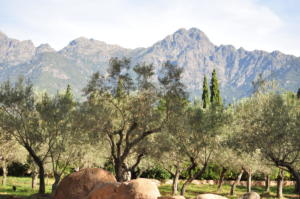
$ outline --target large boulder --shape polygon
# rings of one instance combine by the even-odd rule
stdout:
[[[214,194],[199,194],[201,195],[197,195],[196,199],[228,199],[226,197]]]
[[[178,196],[163,196],[156,198],[159,199],[185,199],[185,197],[184,196],[180,196],[176,195]]]
[[[86,168],[88,169],[83,169],[69,175],[64,178],[60,183],[54,195],[54,199],[82,199],[88,195],[96,186],[96,185],[99,186],[108,183],[115,183],[117,182],[114,176],[109,172],[105,170],[98,168]]]
[[[254,192],[249,192],[245,194],[238,199],[260,199],[260,195],[258,193]]]
[[[156,198],[160,196],[160,193],[158,189],[156,184],[152,181],[147,179],[135,179],[137,180],[132,180],[127,182],[121,183],[107,184],[100,186],[96,188],[90,193],[86,199],[158,199]]]

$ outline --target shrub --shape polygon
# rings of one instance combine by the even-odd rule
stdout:
[[[159,167],[156,167],[149,169],[143,172],[140,177],[145,178],[151,178],[159,180],[168,179],[172,178],[171,177],[171,174],[167,171],[166,170]]]

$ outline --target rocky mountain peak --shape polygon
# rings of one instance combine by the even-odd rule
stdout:
[[[5,80],[9,77],[17,77],[24,74],[33,80],[35,86],[55,93],[57,89],[63,88],[70,83],[79,96],[83,87],[87,82],[92,73],[98,71],[102,74],[105,74],[111,57],[131,57],[133,64],[141,62],[153,63],[157,76],[160,68],[164,62],[168,60],[176,64],[180,67],[184,68],[184,73],[182,79],[191,95],[200,97],[203,77],[205,75],[209,76],[214,68],[217,70],[222,95],[226,102],[243,97],[248,96],[252,91],[252,83],[259,74],[262,74],[265,79],[277,79],[281,87],[293,91],[299,88],[300,82],[299,78],[300,74],[300,57],[286,55],[278,51],[270,53],[258,50],[252,51],[248,51],[242,48],[237,49],[233,46],[229,45],[225,45],[215,46],[203,32],[196,28],[184,29],[182,28],[162,40],[147,48],[130,49],[126,49],[116,45],[111,45],[101,41],[80,37],[72,41],[64,48],[56,53],[42,53],[47,52],[56,52],[47,43],[35,48],[31,41],[20,41],[15,39],[11,39],[4,34],[0,32],[0,82]]]
[[[82,45],[88,43],[90,40],[88,38],[84,37],[79,37],[75,39],[70,42],[69,45],[70,46]]]
[[[16,65],[27,61],[31,59],[35,52],[35,47],[32,41],[28,40],[20,41],[15,39],[11,39],[1,32],[0,33],[0,63],[4,63],[8,65]]]
[[[4,33],[0,31],[0,41],[2,39],[6,39],[7,37]]]
[[[205,34],[200,30],[196,28],[191,28],[187,30],[188,29],[181,28],[171,35],[168,36],[164,39],[154,44],[154,48],[161,49],[161,48],[169,51],[170,50],[177,50],[190,49],[200,50],[200,51],[205,53],[209,52],[214,49],[214,45],[213,45]]]
[[[207,37],[205,33],[200,30],[196,28],[191,28],[187,30],[187,29],[182,28],[178,30],[173,34],[175,35],[179,35],[187,37],[194,40],[199,41],[201,40],[202,41],[210,42],[209,38]]]
[[[100,60],[104,60],[109,59],[110,56],[118,56],[121,54],[123,55],[126,50],[127,52],[127,49],[125,49],[117,45],[111,45],[104,42],[93,39],[89,39],[85,37],[80,37],[76,39],[71,41],[68,46],[59,51],[59,53],[64,55],[64,56],[76,58],[77,57],[84,57],[85,62],[87,59],[85,58],[90,57],[89,61],[94,62],[94,63]]]
[[[99,50],[100,49],[105,49],[117,48],[121,48],[121,47],[116,45],[112,45],[105,43],[106,42],[96,40],[91,38],[92,39],[89,39],[85,37],[80,37],[76,39],[75,39],[70,42],[68,46],[61,50],[63,51],[67,49],[73,48],[73,49],[77,48],[78,49],[83,49],[81,48],[89,49],[94,48]]]
[[[49,52],[55,52],[55,50],[48,44],[43,44],[39,45],[36,49],[36,54],[39,54]]]

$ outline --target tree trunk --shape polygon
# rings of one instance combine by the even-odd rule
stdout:
[[[219,179],[217,191],[220,192],[221,191],[225,176],[226,172],[227,172],[227,168],[223,167],[220,175],[220,179]]]
[[[118,182],[122,182],[124,181],[123,179],[122,164],[119,160],[115,160],[114,163],[115,161],[115,167],[116,179]]]
[[[201,177],[205,171],[207,166],[207,163],[205,163],[200,171],[198,171],[195,175],[191,177],[187,180],[185,181],[181,189],[181,195],[184,196],[186,189],[189,184],[191,184],[191,182],[195,179],[201,178]]]
[[[54,173],[54,178],[55,180],[53,184],[52,185],[52,193],[56,193],[55,192],[60,181],[61,175],[60,175],[55,172]]]
[[[241,171],[238,176],[234,183],[231,185],[230,195],[235,195],[235,189],[237,184],[239,184],[241,179],[244,172],[244,170],[241,170]]]
[[[177,167],[176,170],[173,180],[172,187],[172,195],[177,195],[178,189],[178,184],[180,173],[179,169]]]
[[[273,157],[270,158],[274,161],[273,162],[278,166],[281,166],[287,168],[290,174],[292,174],[296,182],[295,186],[295,190],[294,190],[299,196],[300,194],[300,174],[298,172],[295,168],[293,168],[292,164],[278,160]]]
[[[265,176],[265,190],[266,192],[270,192],[270,175],[268,174],[266,175]]]
[[[277,198],[283,198],[283,189],[284,177],[284,173],[282,169],[280,169],[277,179]]]
[[[37,181],[38,175],[36,171],[37,170],[34,170],[31,175],[32,179],[32,184],[31,185],[32,189],[36,189],[35,188],[37,184]]]
[[[300,197],[300,185],[298,184],[300,184],[296,179],[295,182],[294,193],[299,194]]]
[[[3,176],[2,183],[3,186],[6,186],[7,182],[7,175],[8,173],[7,164],[5,160],[3,160],[2,163]]]
[[[300,195],[300,176],[296,169],[295,170],[292,166],[288,165],[290,166],[286,166],[289,171],[293,176],[296,182],[295,185],[295,191],[294,189],[295,193],[298,193],[296,194]]]
[[[252,184],[252,173],[253,172],[249,171],[247,173],[247,192],[251,192]]]
[[[135,170],[130,170],[131,174],[131,179],[137,179],[139,177],[140,173],[141,172],[137,169]]]
[[[45,192],[45,176],[44,163],[37,155],[31,147],[27,144],[24,145],[24,146],[27,150],[31,156],[38,167],[39,169],[39,181],[40,179],[39,188],[39,194],[44,194]]]
[[[39,166],[39,192],[40,194],[44,194],[45,192],[45,175],[44,166],[45,165],[41,164]]]

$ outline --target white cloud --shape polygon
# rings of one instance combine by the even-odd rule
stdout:
[[[300,56],[300,39],[286,31],[287,23],[269,8],[261,4],[256,0],[154,0],[150,1],[128,0],[112,0],[108,1],[96,0],[66,0],[62,1],[56,0],[27,1],[15,0],[11,0],[6,11],[7,17],[15,19],[15,23],[6,23],[0,20],[0,28],[10,36],[22,39],[32,39],[36,44],[43,43],[49,43],[57,49],[64,47],[71,40],[79,36],[83,36],[131,48],[149,46],[180,28],[197,27],[206,33],[213,43],[218,44],[232,44],[238,47],[242,46],[247,49],[251,50],[256,49],[262,49],[270,51],[275,50],[279,50],[289,53],[296,53]]]

